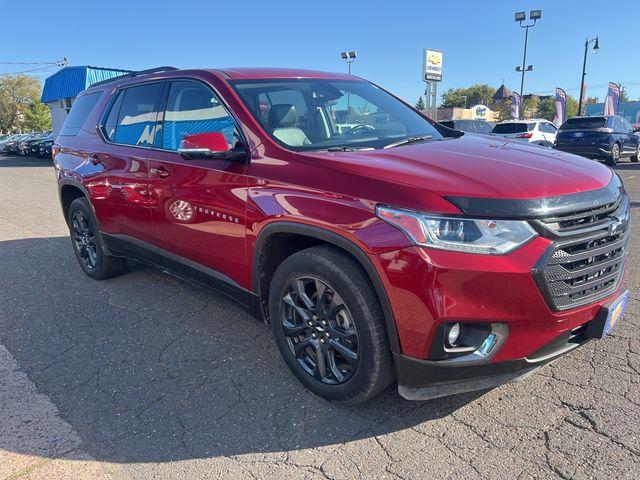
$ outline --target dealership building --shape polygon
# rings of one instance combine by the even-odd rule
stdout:
[[[63,68],[45,80],[41,98],[41,102],[47,104],[51,110],[52,128],[54,136],[58,134],[64,123],[74,101],[78,94],[93,84],[104,80],[131,73],[131,71],[108,68],[87,66],[68,66]]]

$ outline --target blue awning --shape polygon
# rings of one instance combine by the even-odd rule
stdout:
[[[94,83],[130,73],[132,71],[108,68],[85,66],[69,66],[63,68],[45,80],[44,86],[41,98],[41,102],[46,103],[65,98],[74,97]]]

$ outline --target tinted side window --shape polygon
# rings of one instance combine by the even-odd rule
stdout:
[[[117,95],[116,100],[112,104],[107,117],[104,124],[103,131],[104,134],[108,140],[114,140],[115,132],[116,128],[121,105],[124,95],[124,91],[120,91]]]
[[[164,124],[161,148],[172,150],[177,150],[182,140],[186,135],[199,133],[218,132],[225,134],[230,149],[235,145],[234,132],[234,121],[212,90],[200,83],[189,81],[177,81],[171,83],[164,118]]]
[[[621,119],[623,124],[624,130],[629,131],[633,130],[632,124],[625,118],[623,116]]]
[[[472,121],[466,120],[462,120],[458,122],[458,129],[462,130],[466,132],[475,132],[475,129]]]
[[[490,133],[492,130],[492,126],[489,124],[483,121],[479,121],[475,123],[476,127],[476,130],[480,133]]]
[[[77,135],[89,115],[104,92],[96,92],[90,94],[81,96],[75,101],[71,110],[59,135],[64,136],[73,136]]]
[[[556,129],[555,128],[552,124],[544,122],[540,124],[540,129],[542,132],[549,133],[556,133]]]
[[[162,82],[126,88],[119,111],[117,123],[113,140],[116,143],[141,146],[150,146],[154,144],[158,107],[163,87]]]

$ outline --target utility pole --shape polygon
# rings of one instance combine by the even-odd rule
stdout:
[[[594,39],[587,38],[584,45],[584,53],[582,73],[581,77],[580,92],[579,100],[578,105],[578,116],[583,114],[584,89],[584,85],[586,74],[586,67],[588,48],[590,43],[594,43],[593,51],[596,55],[599,50],[599,39],[597,35]]]

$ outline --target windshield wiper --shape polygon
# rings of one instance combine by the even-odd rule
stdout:
[[[347,152],[365,150],[373,150],[373,148],[371,147],[359,147],[339,146],[335,146],[333,147],[328,147],[325,151],[332,152]]]
[[[384,146],[383,148],[386,149],[395,147],[428,140],[432,140],[432,135],[420,135],[408,137],[404,139]]]

